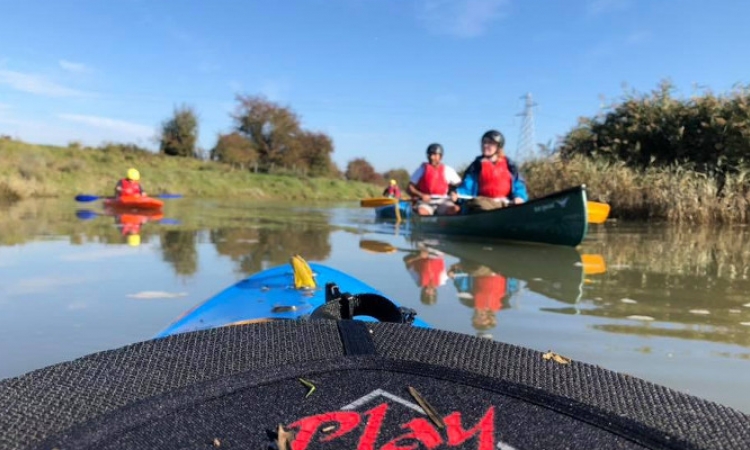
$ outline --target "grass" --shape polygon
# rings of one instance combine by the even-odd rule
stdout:
[[[0,203],[8,203],[27,198],[51,198],[72,197],[79,193],[98,195],[111,195],[117,180],[123,177],[128,167],[137,167],[141,173],[143,186],[149,194],[178,193],[191,197],[284,200],[352,200],[379,195],[382,187],[369,184],[336,179],[257,174],[233,169],[221,163],[184,158],[169,157],[148,152],[112,146],[103,148],[60,147],[30,144],[11,140],[0,140]]]
[[[536,197],[579,184],[587,184],[589,199],[609,203],[612,209],[610,217],[614,218],[638,220],[662,220],[678,223],[747,223],[750,218],[750,186],[747,182],[750,173],[742,171],[736,174],[727,175],[725,186],[720,196],[717,180],[705,174],[675,166],[657,168],[635,169],[621,162],[613,163],[600,159],[578,156],[565,160],[554,157],[527,162],[522,169],[528,184],[530,195]]]

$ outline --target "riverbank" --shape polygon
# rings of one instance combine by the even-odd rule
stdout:
[[[750,219],[750,187],[746,180],[750,174],[743,171],[727,175],[723,189],[720,194],[718,181],[706,174],[686,169],[679,166],[638,168],[629,167],[623,162],[613,163],[600,158],[576,155],[566,159],[554,157],[527,162],[521,169],[527,181],[531,197],[536,197],[576,185],[587,184],[589,199],[609,203],[611,207],[610,218],[633,220],[662,220],[678,223],[700,223],[704,224],[721,223],[747,223]]]
[[[143,151],[114,146],[107,148],[83,148],[37,145],[11,140],[0,140],[0,202],[7,203],[29,198],[65,198],[81,193],[97,195],[107,195],[111,193],[117,180],[123,177],[128,167],[137,167],[141,173],[143,186],[148,193],[179,193],[187,196],[209,198],[230,198],[294,200],[352,200],[379,195],[382,188],[371,184],[326,178],[309,178],[298,176],[255,174],[245,170],[238,170],[221,163],[188,158],[170,157]]]

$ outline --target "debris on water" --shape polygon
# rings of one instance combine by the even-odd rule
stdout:
[[[691,312],[689,313],[700,315],[706,315],[710,314],[710,311],[705,309],[693,309],[688,311]]]
[[[738,314],[742,312],[740,309],[729,309],[728,312],[734,314]]]
[[[184,292],[176,293],[172,293],[161,291],[144,291],[134,294],[130,294],[126,296],[130,298],[141,299],[159,299],[178,298],[187,296],[188,294]]]
[[[533,277],[532,281],[543,281],[543,279],[538,277],[534,278]]]
[[[439,429],[445,429],[445,424],[444,422],[433,406],[429,404],[425,398],[413,387],[409,386],[408,388],[409,392],[412,396],[415,399],[422,409]]]
[[[746,326],[750,326],[750,322],[740,322],[740,325]]]
[[[277,305],[272,308],[272,313],[280,313],[293,312],[297,310],[297,307],[293,305],[291,306]]]
[[[746,307],[750,308],[750,303],[747,303],[742,306]]]
[[[214,438],[213,441],[213,446],[217,448],[221,447],[221,442],[218,438]]]
[[[298,380],[305,386],[309,388],[308,392],[305,396],[305,398],[307,398],[316,390],[316,386],[311,382],[302,378],[298,378]]]
[[[656,320],[654,318],[650,316],[636,315],[631,315],[626,317],[627,319],[643,321],[652,321]]]
[[[542,355],[543,359],[548,360],[552,359],[554,361],[560,364],[568,364],[572,361],[571,360],[570,358],[564,357],[554,352],[548,350],[547,352]]]
[[[277,445],[279,450],[291,450],[291,444],[295,437],[295,433],[285,430],[282,424],[279,424],[277,431]]]
[[[636,300],[628,298],[623,298],[620,300],[622,303],[631,304],[637,304],[638,302]]]
[[[487,247],[483,247],[483,251],[484,250],[490,251],[494,249],[493,248],[489,246],[485,246]]]

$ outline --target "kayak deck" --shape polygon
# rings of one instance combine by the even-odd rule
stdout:
[[[349,275],[321,264],[310,263],[317,286],[307,289],[295,289],[294,284],[294,271],[292,265],[288,264],[272,268],[253,275],[233,285],[189,311],[156,336],[163,337],[175,334],[205,329],[269,320],[296,319],[309,314],[316,308],[325,303],[325,283],[335,283],[341,291],[353,294],[370,293],[384,295],[379,291]],[[416,318],[414,326],[427,327],[426,323]]]

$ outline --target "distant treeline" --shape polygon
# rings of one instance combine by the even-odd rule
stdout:
[[[332,138],[325,133],[302,128],[299,117],[291,109],[272,102],[261,96],[247,96],[239,95],[235,98],[238,104],[235,112],[231,115],[233,122],[232,130],[228,133],[219,135],[215,146],[207,152],[197,148],[199,122],[197,112],[191,107],[185,105],[175,109],[172,117],[162,123],[160,139],[160,153],[172,156],[206,158],[226,164],[237,169],[260,173],[298,175],[313,177],[345,178],[349,180],[380,184],[390,179],[396,179],[401,183],[408,183],[408,173],[403,169],[395,169],[379,174],[365,158],[358,158],[349,162],[343,173],[333,161],[334,144]]]

